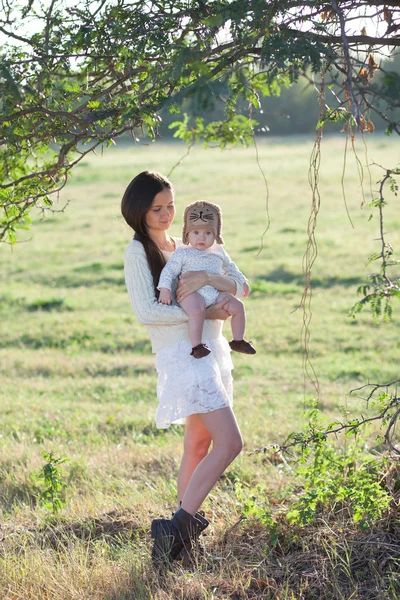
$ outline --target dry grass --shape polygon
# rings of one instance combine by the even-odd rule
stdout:
[[[329,600],[334,599],[379,600],[399,598],[400,586],[398,577],[400,562],[400,526],[395,518],[368,532],[360,532],[345,518],[323,521],[308,528],[297,529],[289,526],[281,518],[278,529],[278,537],[272,545],[270,533],[257,521],[241,518],[228,527],[222,514],[206,515],[214,518],[212,530],[204,538],[205,556],[196,559],[192,567],[184,569],[176,562],[171,570],[160,574],[153,571],[148,552],[149,540],[136,515],[126,510],[79,521],[15,529],[1,528],[0,582],[8,600],[20,598],[62,600],[78,598],[117,600],[165,599],[200,600],[215,598],[226,600],[264,599]]]

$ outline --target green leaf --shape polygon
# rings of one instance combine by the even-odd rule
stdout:
[[[381,258],[383,258],[382,257],[381,253],[377,253],[379,252],[375,253],[372,253],[374,254],[370,255],[366,263],[366,267],[367,266],[373,262]]]
[[[7,82],[10,91],[12,95],[17,102],[22,102],[22,96],[20,90],[9,69],[5,63],[0,63],[0,77],[2,76]]]
[[[7,234],[8,242],[12,244],[15,244],[17,241],[17,237],[14,229],[8,228],[7,230]]]

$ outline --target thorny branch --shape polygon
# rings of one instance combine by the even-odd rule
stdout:
[[[400,396],[397,390],[397,386],[400,382],[400,378],[391,382],[383,384],[368,384],[351,390],[350,395],[366,388],[370,388],[368,396],[364,399],[367,405],[373,400],[376,392],[383,389],[388,393],[391,387],[395,386],[395,392],[390,395],[382,409],[376,414],[370,417],[363,416],[343,422],[336,421],[325,429],[316,429],[311,424],[309,433],[304,434],[300,433],[291,434],[282,445],[274,444],[269,445],[262,448],[258,448],[248,453],[249,455],[272,452],[275,454],[281,454],[288,453],[290,449],[297,447],[304,449],[313,443],[325,440],[332,435],[336,436],[340,433],[344,433],[357,435],[362,428],[371,422],[387,423],[384,438],[392,452],[397,455],[400,455],[400,447],[394,443],[394,437],[395,429],[400,413]]]
[[[383,37],[376,37],[364,35],[349,35],[351,36],[346,36],[347,44],[355,47],[361,45],[380,47],[400,47],[400,37],[395,37],[390,39]],[[328,44],[340,44],[343,40],[342,36],[327,34],[326,35],[310,32],[287,29],[286,31],[296,37],[308,37],[316,41]]]
[[[384,222],[384,216],[383,211],[386,204],[384,193],[385,184],[390,182],[392,190],[396,195],[398,187],[395,182],[394,176],[400,175],[400,168],[390,169],[381,168],[386,172],[380,181],[379,192],[379,196],[372,201],[370,206],[379,210],[380,251],[371,255],[368,260],[367,265],[380,260],[381,265],[379,272],[369,276],[370,283],[361,285],[357,291],[365,296],[355,304],[350,311],[350,316],[355,317],[368,303],[371,307],[373,319],[378,322],[382,317],[381,303],[384,302],[383,318],[388,322],[391,319],[392,313],[391,301],[393,297],[400,297],[400,279],[392,279],[388,272],[388,267],[399,265],[400,261],[394,258],[394,250],[391,244],[385,239]]]
[[[386,282],[391,286],[391,282],[387,274],[387,262],[386,251],[388,247],[385,238],[383,220],[383,211],[384,201],[383,192],[384,186],[387,180],[391,178],[392,171],[387,170],[385,176],[382,178],[379,189],[379,193],[380,201],[378,207],[379,212],[379,216],[381,247],[382,271],[382,275]]]

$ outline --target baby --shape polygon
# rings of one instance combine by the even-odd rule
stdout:
[[[208,273],[232,275],[243,284],[247,296],[250,289],[244,276],[239,270],[222,247],[224,242],[221,235],[222,223],[221,211],[219,206],[209,202],[197,202],[185,208],[182,240],[185,245],[177,247],[175,251],[163,269],[160,278],[158,288],[160,292],[159,301],[164,304],[171,304],[172,300],[171,288],[173,279],[190,271],[207,271]],[[243,339],[246,324],[244,304],[229,292],[220,292],[210,285],[206,285],[194,293],[190,294],[179,303],[189,317],[188,328],[189,336],[192,346],[191,355],[195,358],[201,358],[207,356],[211,351],[206,344],[202,343],[202,333],[206,308],[215,303],[222,305],[232,318],[231,323],[233,340],[229,344],[232,350],[248,354],[257,353],[252,344]]]

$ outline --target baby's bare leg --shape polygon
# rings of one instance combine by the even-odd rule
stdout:
[[[243,303],[235,297],[227,292],[220,292],[216,300],[216,304],[223,307],[229,314],[232,318],[231,321],[231,325],[233,340],[240,340],[244,339],[244,335],[246,323],[245,308]]]
[[[190,294],[180,302],[180,305],[189,317],[188,330],[189,338],[193,348],[202,343],[201,341],[205,316],[206,304],[204,298],[196,292],[191,294]]]

